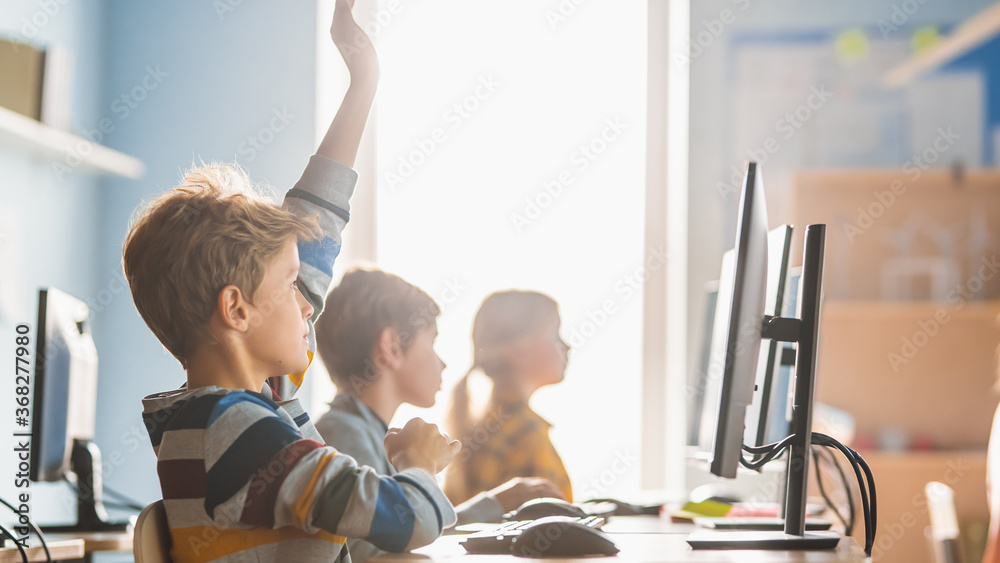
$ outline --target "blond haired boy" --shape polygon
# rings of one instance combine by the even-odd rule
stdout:
[[[378,63],[371,43],[352,18],[353,0],[338,0],[330,34],[348,66],[352,82],[324,140],[280,208],[254,194],[246,174],[234,166],[210,165],[189,172],[178,187],[155,200],[139,214],[128,234],[122,261],[137,310],[160,341],[180,362],[188,375],[185,387],[145,397],[143,416],[153,444],[172,542],[173,561],[259,561],[350,560],[345,538],[363,538],[387,551],[403,551],[432,542],[456,515],[433,479],[461,447],[418,418],[388,433],[384,444],[399,474],[384,477],[325,444],[296,399],[290,399],[311,360],[315,339],[311,321],[323,308],[357,176],[351,168],[377,84]]]

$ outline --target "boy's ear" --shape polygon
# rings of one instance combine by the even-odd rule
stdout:
[[[403,352],[399,334],[393,327],[386,327],[380,333],[375,347],[376,349],[375,365],[381,368],[394,368],[398,367],[402,360]]]
[[[234,285],[227,285],[220,291],[217,301],[217,312],[221,321],[226,327],[240,332],[244,332],[249,328],[250,320],[248,305],[240,289]]]

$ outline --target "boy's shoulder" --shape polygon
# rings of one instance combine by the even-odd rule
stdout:
[[[244,411],[255,412],[260,415],[272,414],[284,418],[281,407],[270,398],[261,393],[240,389],[231,389],[212,386],[193,389],[184,388],[151,394],[143,398],[143,420],[152,442],[154,449],[158,448],[165,432],[176,430],[204,430],[233,408]]]

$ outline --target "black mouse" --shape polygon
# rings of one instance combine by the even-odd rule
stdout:
[[[506,515],[506,519],[514,521],[533,520],[549,516],[566,516],[583,518],[589,515],[578,506],[561,499],[550,497],[543,497],[528,501],[523,504],[516,510]]]
[[[620,551],[607,534],[596,528],[574,521],[570,521],[560,518],[541,518],[524,527],[515,539],[510,552],[516,556],[537,558],[559,556],[614,555]]]

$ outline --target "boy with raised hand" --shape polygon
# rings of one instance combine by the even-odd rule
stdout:
[[[372,44],[352,18],[353,0],[338,0],[330,32],[350,71],[351,83],[325,137],[281,207],[255,195],[247,175],[236,166],[212,164],[189,171],[178,187],[162,195],[139,213],[125,241],[123,264],[136,307],[147,325],[188,372],[185,387],[145,397],[143,416],[153,444],[172,542],[173,561],[261,561],[350,560],[345,537],[363,538],[388,551],[404,551],[432,542],[456,515],[433,478],[461,447],[418,418],[388,433],[384,444],[400,473],[388,478],[325,445],[296,399],[288,400],[311,361],[315,338],[311,320],[322,310],[357,176],[351,169],[377,85],[378,63]]]

